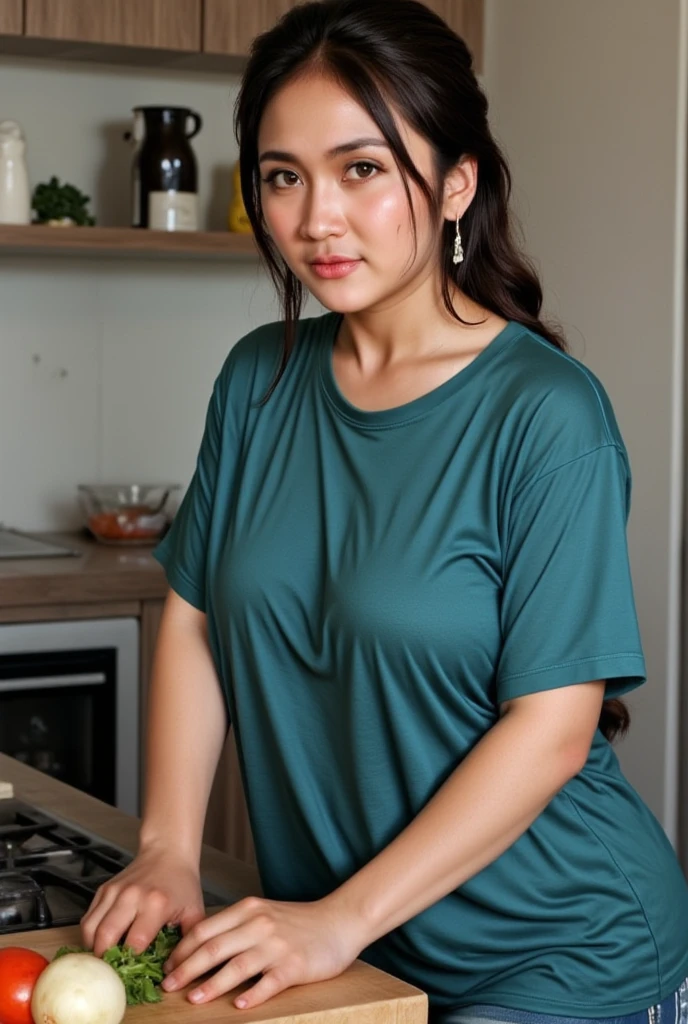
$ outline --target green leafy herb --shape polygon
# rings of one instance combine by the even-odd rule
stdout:
[[[46,183],[41,183],[36,186],[33,194],[32,203],[38,222],[43,223],[53,220],[71,219],[76,225],[85,226],[91,226],[95,225],[95,219],[88,213],[87,208],[90,198],[84,194],[76,187],[67,183],[60,185],[59,179],[54,176]]]
[[[178,926],[166,926],[161,930],[148,948],[140,954],[136,954],[129,946],[120,944],[112,947],[104,952],[103,959],[117,972],[125,987],[128,1005],[160,1002],[162,998],[160,984],[164,977],[162,967],[181,938],[181,931]],[[54,959],[69,953],[90,952],[82,948],[65,946],[58,949]]]

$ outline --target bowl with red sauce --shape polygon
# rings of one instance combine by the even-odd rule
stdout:
[[[136,545],[156,543],[168,529],[173,514],[170,497],[181,488],[179,484],[80,484],[77,489],[84,516],[84,526],[99,542],[116,545]]]

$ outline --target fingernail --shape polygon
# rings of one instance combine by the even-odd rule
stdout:
[[[204,997],[204,993],[202,989],[198,989],[193,991],[189,994],[188,999],[192,1002],[197,1003],[202,1001]]]
[[[237,999],[235,1003],[235,1007],[242,1009],[246,1007],[248,1002],[244,999]]]
[[[177,987],[177,981],[173,976],[169,976],[164,979],[162,986],[166,991],[174,991]]]

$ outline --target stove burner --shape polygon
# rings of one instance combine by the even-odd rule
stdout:
[[[130,854],[82,832],[73,826],[60,823],[38,809],[15,799],[0,800],[0,934],[77,924],[90,904],[99,886],[124,868],[132,859]],[[229,900],[204,891],[206,907],[220,905]]]

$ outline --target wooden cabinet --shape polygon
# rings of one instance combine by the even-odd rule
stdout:
[[[25,35],[44,39],[198,52],[201,48],[201,0],[26,0]]]
[[[295,6],[302,0],[253,0],[249,3],[245,0],[204,0],[203,50],[207,53],[218,54],[243,55],[248,53],[251,42],[255,36],[273,26],[279,17]]]
[[[245,0],[204,0],[203,49],[205,53],[240,55],[247,54],[253,37],[273,26],[279,17],[302,0],[254,0],[250,4]],[[483,38],[484,0],[424,0],[429,7],[437,12],[456,31],[465,39],[474,56],[477,70],[481,70]],[[390,11],[393,15],[394,0],[389,0]]]
[[[23,31],[23,0],[0,0],[0,34],[5,35],[21,35]]]
[[[272,27],[282,15],[304,0],[0,0],[0,52],[59,56],[68,42],[70,59],[94,59],[97,50],[102,59],[141,65],[140,49],[149,51],[144,57],[147,64],[174,66],[175,62],[189,69],[223,72],[239,70],[255,36]],[[484,0],[423,0],[465,39],[474,56],[476,71],[482,71]],[[390,15],[394,16],[394,0],[389,0]],[[11,36],[24,37],[15,41]]]
[[[437,13],[464,39],[473,55],[476,71],[480,72],[482,68],[484,21],[484,0],[422,0],[425,4]]]

